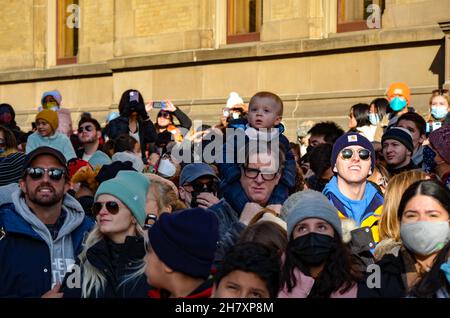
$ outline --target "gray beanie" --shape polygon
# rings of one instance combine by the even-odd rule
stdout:
[[[295,225],[301,221],[308,218],[318,218],[327,221],[342,238],[342,229],[341,222],[336,209],[322,193],[311,190],[305,190],[293,194],[285,201],[282,207],[281,214],[282,217],[287,223],[288,238],[290,238]]]

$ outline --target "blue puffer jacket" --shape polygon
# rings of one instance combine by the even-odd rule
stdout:
[[[51,273],[51,264],[49,247],[46,243],[20,215],[16,212],[13,204],[6,204],[0,207],[0,297],[40,297],[45,293],[51,289],[52,280]],[[72,243],[76,256],[81,252],[84,235],[90,231],[95,223],[86,216],[82,223],[71,233]]]

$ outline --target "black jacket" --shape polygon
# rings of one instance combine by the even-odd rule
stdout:
[[[141,148],[142,158],[145,164],[147,161],[145,156],[146,146],[147,144],[152,143],[156,141],[157,135],[153,122],[149,119],[145,121],[138,119],[139,131],[139,140]],[[129,134],[129,117],[120,116],[110,122],[105,130],[105,134],[111,139],[115,139],[122,134]]]
[[[368,272],[365,278],[358,286],[358,298],[404,298],[408,292],[407,276],[417,276],[414,265],[414,261],[411,255],[403,248],[401,248],[397,256],[390,254],[386,254],[380,261],[375,264],[379,266],[378,274],[376,271]],[[370,282],[375,282],[375,276],[379,274],[380,280],[380,285],[370,289]]]
[[[146,298],[151,286],[147,283],[145,273],[139,276],[126,282],[125,284],[120,284],[124,279],[136,271],[136,267],[143,259],[146,253],[144,245],[144,241],[142,237],[132,237],[128,236],[123,244],[116,244],[108,239],[101,240],[93,246],[87,250],[87,260],[95,267],[104,274],[107,282],[104,289],[100,295],[96,296],[94,292],[88,298]],[[71,277],[72,272],[67,274],[64,280],[62,290],[65,298],[81,298],[81,288],[74,287],[70,288],[67,282]],[[78,259],[77,265],[80,264]]]

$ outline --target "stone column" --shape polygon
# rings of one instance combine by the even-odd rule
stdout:
[[[447,22],[439,22],[439,25],[442,31],[444,32],[445,36],[445,73],[444,71],[445,77],[444,88],[449,89],[450,89],[450,21],[445,21]]]

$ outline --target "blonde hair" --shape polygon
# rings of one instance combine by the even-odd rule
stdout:
[[[447,102],[449,108],[450,106],[450,97],[449,92],[450,91],[446,90],[436,89],[438,90],[433,90],[431,96],[429,100],[429,108],[430,110],[426,119],[427,122],[432,121],[433,121],[433,118],[431,114],[431,109],[432,103],[434,98],[438,96],[442,96]]]
[[[391,239],[396,241],[400,241],[400,224],[398,218],[398,210],[402,195],[410,185],[419,180],[427,179],[428,175],[424,172],[420,170],[412,170],[403,172],[391,178],[386,189],[382,213],[379,223],[379,230],[380,240]]]
[[[149,191],[148,193],[153,197],[157,204],[159,212],[161,213],[165,211],[169,205],[172,211],[180,210],[186,208],[185,204],[179,199],[177,194],[174,190],[171,185],[165,182],[159,180],[153,179],[150,184]]]
[[[87,258],[87,252],[89,249],[100,241],[106,239],[105,235],[101,233],[98,224],[97,224],[88,236],[82,251],[79,256],[80,260],[80,265],[82,269],[82,281],[81,292],[82,290],[81,298],[88,298],[92,297],[92,293],[94,293],[94,297],[99,297],[106,287],[106,278],[102,272],[92,265]],[[119,284],[120,286],[131,280],[145,274],[146,263],[143,258],[135,267],[135,271],[131,274],[126,276]],[[135,225],[137,236],[144,238],[144,250],[148,245],[148,237],[144,229],[137,222]]]

